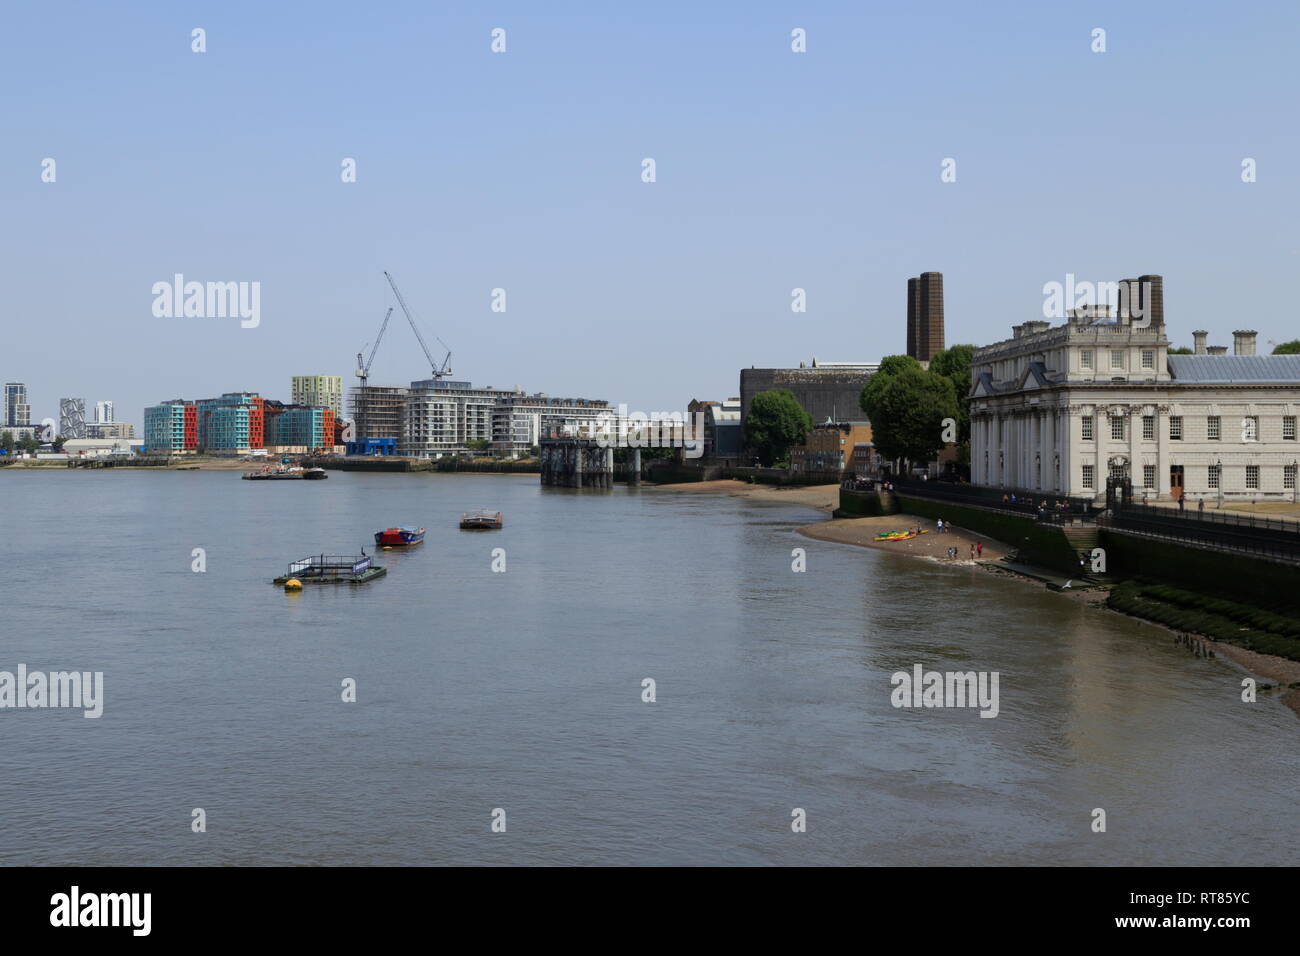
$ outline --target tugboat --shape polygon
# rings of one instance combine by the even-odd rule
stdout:
[[[375,533],[374,539],[377,546],[386,547],[399,547],[415,545],[423,541],[425,534],[425,528],[392,527]]]
[[[501,512],[495,512],[488,510],[478,510],[462,514],[459,527],[463,530],[497,530],[503,528],[503,517]]]

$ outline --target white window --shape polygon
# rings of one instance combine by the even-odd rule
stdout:
[[[1172,440],[1182,440],[1182,428],[1183,420],[1181,416],[1171,416],[1169,419],[1169,438]]]
[[[1155,436],[1155,417],[1152,415],[1144,415],[1142,418],[1142,436],[1143,440],[1150,441],[1154,440]]]
[[[1113,370],[1123,370],[1125,366],[1124,359],[1124,353],[1120,350],[1110,350],[1110,368]]]
[[[1123,440],[1125,437],[1125,418],[1117,415],[1111,415],[1110,422],[1111,436],[1112,440]]]
[[[1284,440],[1296,440],[1297,434],[1296,416],[1283,416],[1282,423],[1282,436]]]
[[[1218,416],[1209,416],[1207,419],[1207,440],[1220,440],[1221,434],[1221,418]]]
[[[1221,466],[1216,464],[1208,467],[1208,488],[1212,490],[1220,488],[1220,480]]]
[[[1143,488],[1152,489],[1155,487],[1155,476],[1156,470],[1154,465],[1143,465]]]
[[[1081,418],[1082,426],[1082,440],[1087,441],[1092,441],[1094,437],[1093,432],[1093,424],[1094,420],[1092,416],[1084,416]]]
[[[1094,367],[1094,354],[1092,349],[1086,349],[1080,351],[1080,365],[1083,370],[1092,370]]]
[[[1082,483],[1084,488],[1090,490],[1094,488],[1094,465],[1082,465]]]
[[[1254,442],[1259,440],[1259,421],[1258,416],[1247,416],[1242,419],[1242,429],[1241,440],[1244,442]]]
[[[1296,488],[1297,466],[1293,464],[1284,466],[1283,487],[1289,490]]]
[[[1155,354],[1154,350],[1141,350],[1141,367],[1145,370],[1154,370]]]
[[[1255,465],[1248,465],[1246,468],[1246,488],[1249,490],[1255,490],[1259,489],[1259,466]]]

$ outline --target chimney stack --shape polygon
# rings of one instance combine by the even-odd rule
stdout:
[[[1207,351],[1208,355],[1227,355],[1227,346],[1208,346]]]
[[[1234,340],[1234,355],[1256,355],[1256,340],[1257,332],[1254,330],[1237,330],[1233,332]]]
[[[1197,330],[1193,332],[1194,344],[1194,354],[1201,355],[1207,354],[1207,342],[1208,332],[1204,330]]]
[[[1144,317],[1152,327],[1164,325],[1163,292],[1163,281],[1162,276],[1149,274],[1140,277],[1139,281],[1140,297]]]

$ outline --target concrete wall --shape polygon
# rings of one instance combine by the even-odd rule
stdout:
[[[1300,590],[1296,589],[1297,569],[1293,564],[1238,553],[1209,550],[1105,528],[1101,530],[1100,541],[1107,554],[1108,572],[1118,577],[1137,577],[1159,581],[1187,590],[1202,590],[1265,608],[1286,607],[1300,612]]]

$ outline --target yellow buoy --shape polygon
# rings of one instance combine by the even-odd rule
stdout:
[[[295,591],[303,589],[301,581],[295,578],[291,578],[284,583],[284,589],[287,591]]]

